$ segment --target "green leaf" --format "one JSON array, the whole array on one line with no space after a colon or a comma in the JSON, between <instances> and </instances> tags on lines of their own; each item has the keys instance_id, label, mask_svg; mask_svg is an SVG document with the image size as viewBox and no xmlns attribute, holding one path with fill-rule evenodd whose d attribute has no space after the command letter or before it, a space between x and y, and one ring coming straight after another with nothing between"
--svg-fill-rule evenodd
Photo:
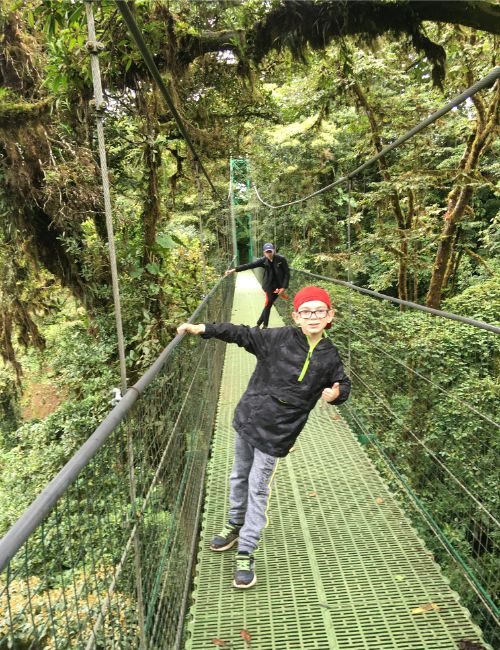
<instances>
[{"instance_id":1,"label":"green leaf","mask_svg":"<svg viewBox=\"0 0 500 650\"><path fill-rule=\"evenodd\" d=\"M175 243L172 237L168 235L164 234L159 234L158 236L157 234L155 241L157 245L161 248L166 249L171 249L175 248Z\"/></svg>"},{"instance_id":2,"label":"green leaf","mask_svg":"<svg viewBox=\"0 0 500 650\"><path fill-rule=\"evenodd\" d=\"M160 271L160 268L158 264L154 263L151 263L146 265L146 269L150 274L155 275L159 275Z\"/></svg>"},{"instance_id":3,"label":"green leaf","mask_svg":"<svg viewBox=\"0 0 500 650\"><path fill-rule=\"evenodd\" d=\"M177 235L173 233L170 236L173 241L177 244L181 246L185 246L185 242Z\"/></svg>"}]
</instances>

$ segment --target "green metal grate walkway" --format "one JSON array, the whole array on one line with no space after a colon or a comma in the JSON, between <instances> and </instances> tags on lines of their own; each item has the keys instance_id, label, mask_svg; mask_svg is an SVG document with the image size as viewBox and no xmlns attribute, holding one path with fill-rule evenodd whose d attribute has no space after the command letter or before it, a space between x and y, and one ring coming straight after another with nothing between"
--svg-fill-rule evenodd
<instances>
[{"instance_id":1,"label":"green metal grate walkway","mask_svg":"<svg viewBox=\"0 0 500 650\"><path fill-rule=\"evenodd\" d=\"M454 650L472 647L488 648L474 624L382 480L346 423L333 408L317 404L293 452L279 463L270 509L270 522L256 556L257 586L247 591L232 588L234 550L216 555L208 549L208 541L225 520L228 497L228 481L232 460L232 413L254 367L254 356L231 344L227 349L212 456L209 467L207 492L193 596L187 627L186 650L206 650L212 648L267 650L362 650ZM264 296L252 272L238 273L232 318L235 323L254 324L260 312ZM275 309L270 326L283 325Z\"/></svg>"}]
</instances>

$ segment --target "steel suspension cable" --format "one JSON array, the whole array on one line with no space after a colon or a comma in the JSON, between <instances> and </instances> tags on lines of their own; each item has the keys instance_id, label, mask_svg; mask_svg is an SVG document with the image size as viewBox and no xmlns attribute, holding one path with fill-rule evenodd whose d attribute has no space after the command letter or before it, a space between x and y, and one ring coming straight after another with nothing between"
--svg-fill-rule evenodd
<instances>
[{"instance_id":1,"label":"steel suspension cable","mask_svg":"<svg viewBox=\"0 0 500 650\"><path fill-rule=\"evenodd\" d=\"M85 5L89 39L87 46L91 55L91 66L94 90L97 130L102 180L110 256L116 324L120 362L122 394L126 393L127 387L124 341L123 335L119 289L113 228L110 190L105 145L103 121L104 109L106 105L103 98L98 53L101 47L96 38L95 26L92 6L92 2L86 0ZM146 650L146 644L144 622L144 603L142 585L142 568L139 535L138 529L133 539L134 549L135 583L136 589L140 650ZM135 518L136 512L136 488L134 454L131 433L127 430L127 453L129 477L129 488L132 513ZM95 643L95 637L91 637L90 643Z\"/></svg>"},{"instance_id":2,"label":"steel suspension cable","mask_svg":"<svg viewBox=\"0 0 500 650\"><path fill-rule=\"evenodd\" d=\"M92 434L28 507L0 540L0 571L4 570L12 558L57 503L68 487L74 483L82 470L100 450L114 430L125 418L141 395L159 374L185 334L178 334L170 342L151 366L134 385L130 387L125 395L105 418ZM213 287L188 320L191 324L196 322L205 307L218 290L222 280Z\"/></svg>"},{"instance_id":3,"label":"steel suspension cable","mask_svg":"<svg viewBox=\"0 0 500 650\"><path fill-rule=\"evenodd\" d=\"M105 214L108 242L116 325L120 368L122 395L127 391L127 385L124 340L123 333L118 275L117 266L109 181L103 125L104 120L103 116L106 103L103 98L100 69L98 55L101 46L96 40L95 25L91 2L85 3L89 40L86 47L90 53L91 68L94 91L94 101L96 120L96 125L102 182Z\"/></svg>"},{"instance_id":4,"label":"steel suspension cable","mask_svg":"<svg viewBox=\"0 0 500 650\"><path fill-rule=\"evenodd\" d=\"M424 519L443 547L450 556L464 571L464 576L495 621L498 623L498 609L488 594L478 582L476 577L466 564L461 555L455 548L437 523L424 506L395 466L393 462L387 455L385 451L377 441L373 441L373 445L382 459L386 464L393 475L399 482L410 498L410 503L414 506ZM355 414L349 405L345 406L353 419L366 436L370 435L363 424Z\"/></svg>"},{"instance_id":5,"label":"steel suspension cable","mask_svg":"<svg viewBox=\"0 0 500 650\"><path fill-rule=\"evenodd\" d=\"M310 277L340 285L358 292L388 301L437 316L467 324L477 328L493 332L500 335L500 327L494 325L456 314L436 309L390 296L371 290L363 288L348 282L302 270L292 269Z\"/></svg>"},{"instance_id":6,"label":"steel suspension cable","mask_svg":"<svg viewBox=\"0 0 500 650\"><path fill-rule=\"evenodd\" d=\"M351 194L352 182L350 179L347 184L348 188L348 200L347 223L347 245L348 253L347 276L348 283L351 284L352 280L351 253ZM351 326L353 315L351 293L349 290L348 295L348 311L349 317L348 340L348 357L347 362L350 371L351 368Z\"/></svg>"},{"instance_id":7,"label":"steel suspension cable","mask_svg":"<svg viewBox=\"0 0 500 650\"><path fill-rule=\"evenodd\" d=\"M262 199L255 185L254 188L257 198L262 204L271 209L277 209L286 207L303 202L332 188L348 181L396 148L409 140L415 135L473 95L480 90L490 86L500 77L500 66L497 66L484 77L455 97L441 108L433 113L424 120L389 145L385 147L377 154L351 172L328 185L306 196L296 200L277 205L273 205L268 203Z\"/></svg>"},{"instance_id":8,"label":"steel suspension cable","mask_svg":"<svg viewBox=\"0 0 500 650\"><path fill-rule=\"evenodd\" d=\"M156 83L170 110L181 134L191 151L195 162L198 163L214 194L220 200L221 200L219 195L212 182L197 152L178 112L167 88L154 61L150 51L143 38L142 34L126 1L122 0L115 0L117 6L131 34L152 77Z\"/></svg>"},{"instance_id":9,"label":"steel suspension cable","mask_svg":"<svg viewBox=\"0 0 500 650\"><path fill-rule=\"evenodd\" d=\"M377 345L370 339L359 334L359 330L352 328L352 332L356 334L357 339L374 348L386 357L393 361L437 390L453 401L457 402L463 407L469 410L482 419L497 428L500 428L500 424L487 416L465 401L454 396L448 391L409 366L389 353L382 347Z\"/></svg>"},{"instance_id":10,"label":"steel suspension cable","mask_svg":"<svg viewBox=\"0 0 500 650\"><path fill-rule=\"evenodd\" d=\"M363 380L360 375L351 369L351 373L360 383L377 401L376 403L381 404L385 409L414 439L436 462L462 489L471 499L496 525L500 527L500 523L493 514L489 512L485 506L471 493L467 487L436 455L404 422L391 408L384 398L380 395Z\"/></svg>"},{"instance_id":11,"label":"steel suspension cable","mask_svg":"<svg viewBox=\"0 0 500 650\"><path fill-rule=\"evenodd\" d=\"M202 268L202 286L203 296L206 296L206 266L204 246L205 245L202 215L202 193L199 172L199 161L194 161L195 171L195 175L197 190L197 202L199 222L200 244L200 252Z\"/></svg>"}]
</instances>

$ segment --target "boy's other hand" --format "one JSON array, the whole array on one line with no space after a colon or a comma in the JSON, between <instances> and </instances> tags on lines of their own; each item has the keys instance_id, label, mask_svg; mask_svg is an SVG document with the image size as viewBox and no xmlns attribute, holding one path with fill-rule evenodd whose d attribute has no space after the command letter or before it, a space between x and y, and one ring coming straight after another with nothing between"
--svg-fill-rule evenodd
<instances>
[{"instance_id":1,"label":"boy's other hand","mask_svg":"<svg viewBox=\"0 0 500 650\"><path fill-rule=\"evenodd\" d=\"M339 383L337 382L333 384L332 388L325 388L322 393L322 399L330 403L334 401L338 398L340 394L340 390Z\"/></svg>"},{"instance_id":2,"label":"boy's other hand","mask_svg":"<svg viewBox=\"0 0 500 650\"><path fill-rule=\"evenodd\" d=\"M198 335L205 332L205 324L198 324L184 323L177 327L177 334L188 333L194 335Z\"/></svg>"},{"instance_id":3,"label":"boy's other hand","mask_svg":"<svg viewBox=\"0 0 500 650\"><path fill-rule=\"evenodd\" d=\"M231 274L235 272L235 269L233 268L231 269L227 269L225 272L225 276L229 276L227 275Z\"/></svg>"}]
</instances>

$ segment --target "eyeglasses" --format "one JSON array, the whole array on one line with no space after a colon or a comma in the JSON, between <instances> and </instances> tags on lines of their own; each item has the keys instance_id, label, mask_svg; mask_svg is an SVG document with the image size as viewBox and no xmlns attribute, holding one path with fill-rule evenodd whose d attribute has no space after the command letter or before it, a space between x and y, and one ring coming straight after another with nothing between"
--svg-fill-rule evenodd
<instances>
[{"instance_id":1,"label":"eyeglasses","mask_svg":"<svg viewBox=\"0 0 500 650\"><path fill-rule=\"evenodd\" d=\"M318 309L313 311L307 310L300 311L298 312L299 316L307 320L308 319L312 319L313 315L321 319L326 317L328 313L329 309Z\"/></svg>"}]
</instances>

